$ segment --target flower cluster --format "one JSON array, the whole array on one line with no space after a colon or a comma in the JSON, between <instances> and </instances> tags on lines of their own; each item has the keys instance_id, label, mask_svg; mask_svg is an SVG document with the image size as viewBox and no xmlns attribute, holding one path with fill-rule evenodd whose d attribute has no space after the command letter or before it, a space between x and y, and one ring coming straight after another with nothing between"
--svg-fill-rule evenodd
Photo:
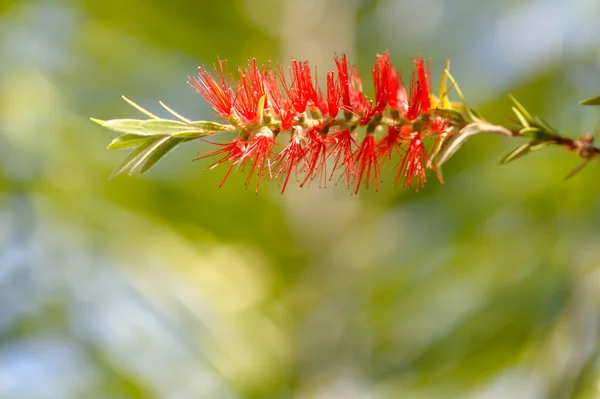
<instances>
[{"instance_id":1,"label":"flower cluster","mask_svg":"<svg viewBox=\"0 0 600 399\"><path fill-rule=\"evenodd\" d=\"M247 188L256 175L256 191L263 178L280 178L284 192L293 174L302 187L317 179L323 186L336 175L357 193L362 183L367 187L372 183L378 188L382 168L399 153L399 160L395 165L395 183L401 182L407 187L421 188L426 181L426 168L433 168L430 158L432 148L449 134L449 122L435 112L438 99L430 93L430 69L419 55L414 61L408 91L387 52L377 56L372 72L374 95L372 99L364 94L362 80L355 67L349 66L345 55L335 57L335 69L327 72L324 87L320 86L308 62L292 61L288 75L281 66L268 64L258 67L255 59L250 59L246 68L238 67L237 78L228 69L227 62L219 60L212 73L203 67L199 68L197 76L189 79L190 84L214 109L224 119L239 131L239 136L225 144L205 140L217 148L202 155L199 159L219 157L209 168L229 163L222 185L234 167L248 171Z\"/></svg>"}]
</instances>

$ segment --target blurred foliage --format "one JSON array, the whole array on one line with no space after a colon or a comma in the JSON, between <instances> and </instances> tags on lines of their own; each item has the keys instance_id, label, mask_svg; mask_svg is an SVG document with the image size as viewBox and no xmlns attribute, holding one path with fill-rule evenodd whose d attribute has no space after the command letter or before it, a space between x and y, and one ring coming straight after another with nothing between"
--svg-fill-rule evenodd
<instances>
[{"instance_id":1,"label":"blurred foliage","mask_svg":"<svg viewBox=\"0 0 600 399\"><path fill-rule=\"evenodd\" d=\"M300 40L331 18L321 7L354 7L354 17L343 22L353 27L357 66L367 71L376 53L388 48L396 65L407 67L417 51L432 60L437 77L447 57L468 101L491 122L503 122L510 110L509 92L559 130L577 135L598 127L598 107L579 107L578 101L598 94L598 5L597 1L452 2L448 0L302 3L314 15L303 30L291 33L278 24L278 16L299 0L257 3L248 0L204 1L1 1L0 7L0 397L9 399L84 398L539 398L597 398L600 374L598 331L600 299L600 189L595 162L569 182L562 179L578 160L559 148L538 152L509 165L498 166L498 160L518 142L501 137L474 137L445 166L445 183L440 186L432 175L425 189L416 193L386 186L354 196L341 187L290 189L282 197L276 184L263 184L258 195L243 189L243 175L235 174L218 190L224 170L203 171L209 162L192 162L203 143L185 143L142 177L107 178L123 154L104 150L111 134L88 120L90 116L102 119L138 117L119 97L124 94L151 112L166 116L159 99L192 120L212 119L211 111L185 83L196 67L225 57L234 65L251 56L287 63L291 54L281 54L292 33ZM322 37L313 45L334 48L340 37Z\"/></svg>"}]
</instances>

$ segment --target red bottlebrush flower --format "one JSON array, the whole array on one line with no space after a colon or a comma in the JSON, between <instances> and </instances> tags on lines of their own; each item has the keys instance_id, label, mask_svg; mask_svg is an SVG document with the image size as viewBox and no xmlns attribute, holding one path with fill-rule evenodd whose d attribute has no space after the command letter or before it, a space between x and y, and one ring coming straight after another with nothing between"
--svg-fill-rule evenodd
<instances>
[{"instance_id":1,"label":"red bottlebrush flower","mask_svg":"<svg viewBox=\"0 0 600 399\"><path fill-rule=\"evenodd\" d=\"M382 54L377 56L377 64L385 64L389 65L388 69L387 80L388 104L391 109L399 109L404 116L408 109L408 98L406 89L400 77L399 77L390 60L388 52L387 51Z\"/></svg>"},{"instance_id":2,"label":"red bottlebrush flower","mask_svg":"<svg viewBox=\"0 0 600 399\"><path fill-rule=\"evenodd\" d=\"M273 132L267 128L262 128L249 142L243 155L241 158L241 162L252 161L252 166L251 164L249 175L246 181L246 189L248 187L255 171L257 171L257 176L256 191L257 193L265 169L268 169L270 177L272 177L270 159L272 148L275 144Z\"/></svg>"},{"instance_id":3,"label":"red bottlebrush flower","mask_svg":"<svg viewBox=\"0 0 600 399\"><path fill-rule=\"evenodd\" d=\"M416 178L416 190L423 187L426 181L426 173L425 169L429 159L426 151L421 133L417 132L412 134L406 152L399 165L395 180L396 184L399 179L404 177L405 181L404 187L412 187L413 178Z\"/></svg>"},{"instance_id":4,"label":"red bottlebrush flower","mask_svg":"<svg viewBox=\"0 0 600 399\"><path fill-rule=\"evenodd\" d=\"M366 125L374 116L382 113L386 109L388 98L388 77L390 73L390 64L386 62L382 62L378 59L372 72L375 91L375 105L373 108L371 100L367 102L363 95L361 89L361 103L359 103L362 108L363 115L360 121L361 125Z\"/></svg>"},{"instance_id":5,"label":"red bottlebrush flower","mask_svg":"<svg viewBox=\"0 0 600 399\"><path fill-rule=\"evenodd\" d=\"M300 135L302 128L297 127L295 132L287 146L276 156L276 164L275 168L277 169L276 176L283 174L285 177L281 194L283 194L286 188L291 175L292 171L297 171L298 166L301 161L306 162L306 151L303 145L301 136Z\"/></svg>"},{"instance_id":6,"label":"red bottlebrush flower","mask_svg":"<svg viewBox=\"0 0 600 399\"><path fill-rule=\"evenodd\" d=\"M319 110L322 116L327 115L328 111L328 106L327 101L322 91L319 86L317 77L318 75L316 67L315 68L315 77L314 84L307 86L308 93L307 95L308 105L311 111ZM305 67L308 71L304 72L310 76L310 70L308 70L308 64L306 64Z\"/></svg>"},{"instance_id":7,"label":"red bottlebrush flower","mask_svg":"<svg viewBox=\"0 0 600 399\"><path fill-rule=\"evenodd\" d=\"M428 122L428 130L432 133L436 135L437 135L441 134L445 132L448 126L448 122L444 119L440 117L431 117Z\"/></svg>"},{"instance_id":8,"label":"red bottlebrush flower","mask_svg":"<svg viewBox=\"0 0 600 399\"><path fill-rule=\"evenodd\" d=\"M225 155L216 162L208 167L208 169L213 169L224 162L231 161L231 163L222 181L219 185L219 188L222 187L234 166L242 162L248 143L246 140L237 138L228 143L217 143L206 141L208 143L216 145L222 148L212 151L196 159L204 159L222 155Z\"/></svg>"},{"instance_id":9,"label":"red bottlebrush flower","mask_svg":"<svg viewBox=\"0 0 600 399\"><path fill-rule=\"evenodd\" d=\"M366 125L371 118L372 101L366 98L363 92L362 81L355 67L352 67L350 74L350 95L351 109L344 109L351 112L356 115L360 115L362 125Z\"/></svg>"},{"instance_id":10,"label":"red bottlebrush flower","mask_svg":"<svg viewBox=\"0 0 600 399\"><path fill-rule=\"evenodd\" d=\"M376 146L377 155L381 166L387 161L391 159L394 153L398 152L402 149L401 145L405 139L409 136L412 131L412 125L404 125L402 126L389 126L386 135L377 141Z\"/></svg>"},{"instance_id":11,"label":"red bottlebrush flower","mask_svg":"<svg viewBox=\"0 0 600 399\"><path fill-rule=\"evenodd\" d=\"M307 134L309 141L306 148L306 161L305 166L306 176L300 186L302 187L309 181L313 180L320 175L321 179L326 187L326 170L327 148L329 143L328 136L322 132L322 126L317 125L308 129Z\"/></svg>"},{"instance_id":12,"label":"red bottlebrush flower","mask_svg":"<svg viewBox=\"0 0 600 399\"><path fill-rule=\"evenodd\" d=\"M260 101L260 97L257 99L252 87L245 76L242 76L236 88L237 93L234 104L235 109L237 114L244 123L251 124L258 122L259 113L258 110L258 105Z\"/></svg>"},{"instance_id":13,"label":"red bottlebrush flower","mask_svg":"<svg viewBox=\"0 0 600 399\"><path fill-rule=\"evenodd\" d=\"M331 150L329 156L334 157L333 166L329 180L331 180L335 172L338 168L345 167L341 177L345 176L346 178L348 188L350 188L353 179L356 175L356 166L354 156L354 148L356 145L356 141L352 133L349 130L345 129L332 135L330 139L331 145Z\"/></svg>"},{"instance_id":14,"label":"red bottlebrush flower","mask_svg":"<svg viewBox=\"0 0 600 399\"><path fill-rule=\"evenodd\" d=\"M315 76L315 81L314 87L316 87L316 100L309 102L309 106L312 111L319 110L322 116L326 116L329 112L329 105L327 99L325 95L318 84L317 76ZM315 68L315 75L317 74Z\"/></svg>"},{"instance_id":15,"label":"red bottlebrush flower","mask_svg":"<svg viewBox=\"0 0 600 399\"><path fill-rule=\"evenodd\" d=\"M347 110L357 113L358 112L364 112L367 107L369 102L367 98L365 97L363 92L362 81L358 72L356 68L352 67L350 70L350 98L351 108Z\"/></svg>"},{"instance_id":16,"label":"red bottlebrush flower","mask_svg":"<svg viewBox=\"0 0 600 399\"><path fill-rule=\"evenodd\" d=\"M301 96L302 102L299 108L302 108L301 113L305 112L307 106L311 105L316 104L317 100L317 93L313 85L309 63L306 61L301 64L301 67L298 72L297 83L298 90L301 92Z\"/></svg>"},{"instance_id":17,"label":"red bottlebrush flower","mask_svg":"<svg viewBox=\"0 0 600 399\"><path fill-rule=\"evenodd\" d=\"M379 114L383 112L387 105L389 94L389 89L388 85L389 81L389 77L391 69L391 64L387 63L377 63L373 71L373 77L375 92L375 106L373 110L373 114Z\"/></svg>"},{"instance_id":18,"label":"red bottlebrush flower","mask_svg":"<svg viewBox=\"0 0 600 399\"><path fill-rule=\"evenodd\" d=\"M234 107L238 115L242 121L248 124L252 124L258 122L259 114L260 110L258 108L261 99L265 93L263 84L265 73L257 68L255 59L249 59L248 66L245 70L238 68L240 79L236 89L236 97L234 103Z\"/></svg>"},{"instance_id":19,"label":"red bottlebrush flower","mask_svg":"<svg viewBox=\"0 0 600 399\"><path fill-rule=\"evenodd\" d=\"M288 86L283 70L280 70L280 78L282 86L286 93L292 107L297 113L301 113L305 111L307 102L302 89L304 69L300 63L294 59L292 59L292 63L290 67L291 85Z\"/></svg>"},{"instance_id":20,"label":"red bottlebrush flower","mask_svg":"<svg viewBox=\"0 0 600 399\"><path fill-rule=\"evenodd\" d=\"M198 76L193 78L188 76L188 83L192 87L218 112L220 116L226 119L230 117L232 113L233 103L233 93L229 81L230 77L227 68L227 62L219 60L219 70L215 64L214 68L216 79L203 67L198 67Z\"/></svg>"},{"instance_id":21,"label":"red bottlebrush flower","mask_svg":"<svg viewBox=\"0 0 600 399\"><path fill-rule=\"evenodd\" d=\"M341 97L341 107L350 112L352 109L350 94L350 83L347 64L346 55L344 54L341 58L335 57L335 61L338 73L339 90Z\"/></svg>"},{"instance_id":22,"label":"red bottlebrush flower","mask_svg":"<svg viewBox=\"0 0 600 399\"><path fill-rule=\"evenodd\" d=\"M281 122L281 129L284 131L290 129L294 122L295 114L288 99L284 99L279 87L279 81L271 69L270 73L264 75L264 84L263 84L269 107L275 115L279 117Z\"/></svg>"},{"instance_id":23,"label":"red bottlebrush flower","mask_svg":"<svg viewBox=\"0 0 600 399\"><path fill-rule=\"evenodd\" d=\"M336 118L337 114L339 113L340 101L340 95L339 86L335 83L334 71L329 71L327 75L327 99L329 116L332 118Z\"/></svg>"},{"instance_id":24,"label":"red bottlebrush flower","mask_svg":"<svg viewBox=\"0 0 600 399\"><path fill-rule=\"evenodd\" d=\"M422 58L419 55L415 61L415 68L411 79L410 96L407 113L406 114L407 119L414 120L423 113L428 113L430 110L429 85L427 72L425 71L424 62Z\"/></svg>"},{"instance_id":25,"label":"red bottlebrush flower","mask_svg":"<svg viewBox=\"0 0 600 399\"><path fill-rule=\"evenodd\" d=\"M355 194L357 194L364 176L365 185L368 189L371 180L375 181L376 189L378 191L379 175L379 167L376 148L376 142L373 134L366 134L366 135L356 153L357 175Z\"/></svg>"}]
</instances>

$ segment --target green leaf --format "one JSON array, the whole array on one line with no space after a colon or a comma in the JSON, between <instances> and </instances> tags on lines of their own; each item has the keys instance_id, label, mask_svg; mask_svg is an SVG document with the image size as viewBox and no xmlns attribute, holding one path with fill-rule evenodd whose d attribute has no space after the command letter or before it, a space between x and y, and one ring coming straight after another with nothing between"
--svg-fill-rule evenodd
<instances>
[{"instance_id":1,"label":"green leaf","mask_svg":"<svg viewBox=\"0 0 600 399\"><path fill-rule=\"evenodd\" d=\"M174 137L178 138L195 139L201 138L209 135L213 133L215 133L211 131L190 130L188 131L184 131L172 134L171 136Z\"/></svg>"},{"instance_id":2,"label":"green leaf","mask_svg":"<svg viewBox=\"0 0 600 399\"><path fill-rule=\"evenodd\" d=\"M506 164L523 156L530 152L530 149L531 145L529 142L522 145L516 149L514 150L506 156L500 161L500 164Z\"/></svg>"},{"instance_id":3,"label":"green leaf","mask_svg":"<svg viewBox=\"0 0 600 399\"><path fill-rule=\"evenodd\" d=\"M139 111L145 115L152 119L159 119L158 117L151 113L135 103L124 96L121 97L126 101L126 102Z\"/></svg>"},{"instance_id":4,"label":"green leaf","mask_svg":"<svg viewBox=\"0 0 600 399\"><path fill-rule=\"evenodd\" d=\"M159 139L150 146L137 160L130 168L129 175L131 175L141 166L145 163L152 154L152 153L171 139L167 136Z\"/></svg>"},{"instance_id":5,"label":"green leaf","mask_svg":"<svg viewBox=\"0 0 600 399\"><path fill-rule=\"evenodd\" d=\"M188 119L182 116L167 106L161 101L159 101L160 105L164 108L170 113L177 118L186 123L190 123L192 122Z\"/></svg>"},{"instance_id":6,"label":"green leaf","mask_svg":"<svg viewBox=\"0 0 600 399\"><path fill-rule=\"evenodd\" d=\"M140 173L144 173L148 170L170 151L183 141L185 140L181 138L169 138L169 140L162 142L159 146L155 147L151 150L149 156L145 159L147 159L140 171Z\"/></svg>"},{"instance_id":7,"label":"green leaf","mask_svg":"<svg viewBox=\"0 0 600 399\"><path fill-rule=\"evenodd\" d=\"M233 131L238 130L234 126L230 125L225 125L210 121L194 121L189 123L189 126L191 126L207 132L218 132Z\"/></svg>"},{"instance_id":8,"label":"green leaf","mask_svg":"<svg viewBox=\"0 0 600 399\"><path fill-rule=\"evenodd\" d=\"M581 101L580 104L582 105L599 106L600 104L600 95L595 97L594 97Z\"/></svg>"},{"instance_id":9,"label":"green leaf","mask_svg":"<svg viewBox=\"0 0 600 399\"><path fill-rule=\"evenodd\" d=\"M149 139L148 135L129 134L125 134L112 140L110 144L108 145L107 149L123 149L128 148L135 147L145 142Z\"/></svg>"},{"instance_id":10,"label":"green leaf","mask_svg":"<svg viewBox=\"0 0 600 399\"><path fill-rule=\"evenodd\" d=\"M524 144L513 151L503 158L500 162L500 164L506 164L524 156L531 152L536 151L545 147L551 144L554 144L555 142L551 140L549 141L545 141L533 140Z\"/></svg>"},{"instance_id":11,"label":"green leaf","mask_svg":"<svg viewBox=\"0 0 600 399\"><path fill-rule=\"evenodd\" d=\"M439 89L439 93L440 107L448 109L452 106L448 98L449 90L453 87L447 88L447 74L444 72L441 76ZM446 60L444 71L449 71L450 69L450 60Z\"/></svg>"},{"instance_id":12,"label":"green leaf","mask_svg":"<svg viewBox=\"0 0 600 399\"><path fill-rule=\"evenodd\" d=\"M531 138L534 139L540 139L542 135L543 136L547 136L546 135L540 128L536 127L527 127L520 130L519 133L525 137Z\"/></svg>"},{"instance_id":13,"label":"green leaf","mask_svg":"<svg viewBox=\"0 0 600 399\"><path fill-rule=\"evenodd\" d=\"M533 140L524 144L513 151L503 158L500 162L500 164L506 164L524 156L533 151L541 149L549 145L554 143L554 141L543 141Z\"/></svg>"},{"instance_id":14,"label":"green leaf","mask_svg":"<svg viewBox=\"0 0 600 399\"><path fill-rule=\"evenodd\" d=\"M140 135L146 135L148 134L143 127L143 120L129 119L116 119L104 121L92 118L91 119L95 122L108 129L122 133L126 133Z\"/></svg>"},{"instance_id":15,"label":"green leaf","mask_svg":"<svg viewBox=\"0 0 600 399\"><path fill-rule=\"evenodd\" d=\"M524 116L520 110L515 107L512 107L512 109L514 113L517 117L521 125L525 128L529 128L530 126L529 122L525 116Z\"/></svg>"},{"instance_id":16,"label":"green leaf","mask_svg":"<svg viewBox=\"0 0 600 399\"><path fill-rule=\"evenodd\" d=\"M467 115L470 119L472 121L477 121L481 119L468 107L465 99L462 92L459 87L456 81L447 68L443 72L447 75L451 82L460 100L461 100L465 107L465 111Z\"/></svg>"},{"instance_id":17,"label":"green leaf","mask_svg":"<svg viewBox=\"0 0 600 399\"><path fill-rule=\"evenodd\" d=\"M589 164L589 158L588 160L584 160L577 166L566 175L568 176L565 176L565 180L567 180L571 178L577 174L579 172L588 164Z\"/></svg>"},{"instance_id":18,"label":"green leaf","mask_svg":"<svg viewBox=\"0 0 600 399\"><path fill-rule=\"evenodd\" d=\"M145 151L160 139L160 137L149 137L146 142L145 142L130 152L126 158L115 168L111 174L110 178L112 179L117 175L122 172L127 168Z\"/></svg>"},{"instance_id":19,"label":"green leaf","mask_svg":"<svg viewBox=\"0 0 600 399\"><path fill-rule=\"evenodd\" d=\"M183 131L190 130L190 127L185 123L181 122L162 119L156 120L148 120L142 122L142 126L147 133L152 134L171 134Z\"/></svg>"},{"instance_id":20,"label":"green leaf","mask_svg":"<svg viewBox=\"0 0 600 399\"><path fill-rule=\"evenodd\" d=\"M458 134L449 140L449 144L441 151L438 159L435 164L436 168L441 170L441 166L450 159L455 152L465 143L467 139L477 134L486 132L480 128L478 124L472 123L463 128Z\"/></svg>"},{"instance_id":21,"label":"green leaf","mask_svg":"<svg viewBox=\"0 0 600 399\"><path fill-rule=\"evenodd\" d=\"M463 115L460 111L452 109L444 108L439 108L434 111L434 114L443 118L451 121L457 124L461 124L465 122Z\"/></svg>"},{"instance_id":22,"label":"green leaf","mask_svg":"<svg viewBox=\"0 0 600 399\"><path fill-rule=\"evenodd\" d=\"M514 104L513 110L517 109L526 120L528 123L527 125L523 125L527 127L535 122L532 116L531 115L524 107L514 96L510 95L509 96L509 97Z\"/></svg>"}]
</instances>

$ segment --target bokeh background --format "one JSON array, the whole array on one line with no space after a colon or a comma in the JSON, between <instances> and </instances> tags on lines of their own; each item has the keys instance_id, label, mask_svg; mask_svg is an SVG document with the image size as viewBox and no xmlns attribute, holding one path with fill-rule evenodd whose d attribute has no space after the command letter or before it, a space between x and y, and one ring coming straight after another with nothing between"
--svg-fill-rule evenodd
<instances>
[{"instance_id":1,"label":"bokeh background","mask_svg":"<svg viewBox=\"0 0 600 399\"><path fill-rule=\"evenodd\" d=\"M598 108L582 108L577 101L600 93L600 3L596 0L481 1L477 0L260 0L126 0L0 1L0 399L202 398L600 398L600 165L594 163L567 183L562 179L579 161L559 148L541 151L507 166L498 166L498 160L520 142L496 137L478 137L468 142L446 166L443 186L431 175L427 187L416 194L384 182L379 191L363 190L356 196L341 187L290 189L281 197L277 182L263 183L258 194L243 188L244 176L236 173L221 189L216 188L226 170L203 171L209 162L192 162L203 143L188 143L178 148L143 176L107 178L126 152L104 150L114 135L88 120L141 116L119 98L122 94L164 117L159 100L191 119L212 119L211 110L185 82L200 64L213 64L218 56L235 65L251 57L288 63L292 56L310 60L323 73L333 65L332 54L345 52L362 71L368 71L377 53L388 49L396 66L409 71L409 59L419 53L432 60L435 81L447 59L469 102L492 122L504 123L510 109L508 92L567 135L595 130L600 121Z\"/></svg>"}]
</instances>

